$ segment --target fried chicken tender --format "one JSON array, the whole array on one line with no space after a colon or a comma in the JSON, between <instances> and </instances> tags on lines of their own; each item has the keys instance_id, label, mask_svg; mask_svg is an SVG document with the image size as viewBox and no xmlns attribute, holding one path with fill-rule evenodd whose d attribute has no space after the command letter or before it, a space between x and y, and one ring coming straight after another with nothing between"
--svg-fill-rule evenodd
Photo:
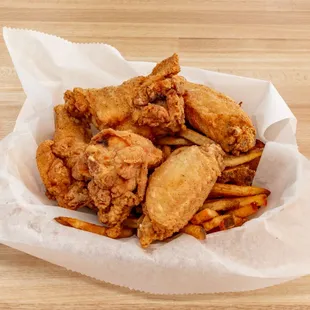
<instances>
[{"instance_id":1,"label":"fried chicken tender","mask_svg":"<svg viewBox=\"0 0 310 310\"><path fill-rule=\"evenodd\" d=\"M204 203L217 179L224 167L223 157L224 153L218 145L213 144L211 145L182 147L174 151L162 165L156 169L149 179L149 183L146 194L144 209L145 216L141 224L138 229L138 235L142 247L146 247L155 240L163 240L171 236L183 228Z\"/></svg>"},{"instance_id":2,"label":"fried chicken tender","mask_svg":"<svg viewBox=\"0 0 310 310\"><path fill-rule=\"evenodd\" d=\"M235 155L239 155L240 152L246 152L255 146L255 129L249 117L241 108L237 103L227 96L216 91L206 86L187 82L185 86L186 90L185 103L185 110L186 118L193 127L203 133L216 142L221 145L224 151L233 153Z\"/></svg>"},{"instance_id":3,"label":"fried chicken tender","mask_svg":"<svg viewBox=\"0 0 310 310\"><path fill-rule=\"evenodd\" d=\"M73 91L67 90L64 96L65 104L67 110L72 116L90 121L100 130L110 128L121 130L130 130L151 139L158 135L177 132L184 128L185 119L184 110L184 87L185 79L176 75L180 70L178 55L175 54L160 63L155 67L150 75L136 77L129 80L118 86L105 87L101 89L90 89L74 88Z\"/></svg>"},{"instance_id":4,"label":"fried chicken tender","mask_svg":"<svg viewBox=\"0 0 310 310\"><path fill-rule=\"evenodd\" d=\"M132 208L140 204L144 199L147 182L148 169L156 167L161 163L163 156L161 150L156 148L151 141L143 137L128 131L116 131L112 129L107 129L102 131L92 138L91 142L85 151L89 173L92 179L88 186L89 192L94 204L98 209L98 216L100 221L110 227L115 228L114 231L110 229L111 236L116 237L120 230L122 222L128 217Z\"/></svg>"},{"instance_id":5,"label":"fried chicken tender","mask_svg":"<svg viewBox=\"0 0 310 310\"><path fill-rule=\"evenodd\" d=\"M41 143L37 150L36 159L39 172L44 184L46 188L46 194L49 199L57 200L59 206L70 209L77 209L86 205L91 206L91 200L88 193L87 184L83 181L78 181L72 177L72 171L79 161L86 148L91 136L89 128L79 120L70 117L62 105L55 106L55 131L54 140L47 140Z\"/></svg>"}]
</instances>

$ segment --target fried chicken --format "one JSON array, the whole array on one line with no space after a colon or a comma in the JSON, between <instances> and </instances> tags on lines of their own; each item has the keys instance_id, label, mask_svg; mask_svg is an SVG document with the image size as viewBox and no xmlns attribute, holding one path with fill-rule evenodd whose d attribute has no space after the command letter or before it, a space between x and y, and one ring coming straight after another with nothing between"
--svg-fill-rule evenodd
<instances>
[{"instance_id":1,"label":"fried chicken","mask_svg":"<svg viewBox=\"0 0 310 310\"><path fill-rule=\"evenodd\" d=\"M185 110L186 118L193 127L203 133L216 142L220 144L224 151L237 155L241 152L246 152L255 146L255 129L249 117L241 108L237 103L227 96L216 91L206 86L187 82L185 86L186 90L185 101Z\"/></svg>"},{"instance_id":2,"label":"fried chicken","mask_svg":"<svg viewBox=\"0 0 310 310\"><path fill-rule=\"evenodd\" d=\"M213 145L183 147L175 150L161 166L157 168L150 178L146 194L144 209L145 216L138 230L138 235L142 247L147 247L153 240L162 240L171 236L183 228L203 204L224 167L223 158L224 153L218 145L212 144Z\"/></svg>"},{"instance_id":3,"label":"fried chicken","mask_svg":"<svg viewBox=\"0 0 310 310\"><path fill-rule=\"evenodd\" d=\"M175 54L160 63L155 67L150 75L136 77L129 80L118 86L105 87L101 89L88 89L76 88L71 91L67 90L64 96L66 109L73 116L91 121L99 130L110 128L121 130L130 130L151 139L159 135L177 132L184 128L185 119L184 112L184 99L183 101L185 79L176 75L180 70L178 55Z\"/></svg>"},{"instance_id":4,"label":"fried chicken","mask_svg":"<svg viewBox=\"0 0 310 310\"><path fill-rule=\"evenodd\" d=\"M41 143L37 150L36 159L39 172L44 184L46 188L46 194L49 199L57 200L59 206L70 209L76 209L87 205L91 207L91 200L88 193L87 184L81 180L77 180L72 177L72 172L79 161L86 148L88 142L90 141L91 135L88 127L80 121L69 116L62 105L55 106L55 131L54 140L47 140Z\"/></svg>"},{"instance_id":5,"label":"fried chicken","mask_svg":"<svg viewBox=\"0 0 310 310\"><path fill-rule=\"evenodd\" d=\"M255 175L255 170L250 169L248 165L244 164L236 167L228 168L223 171L221 176L218 178L217 183L226 183L238 185L244 186L243 185L249 186L251 185Z\"/></svg>"},{"instance_id":6,"label":"fried chicken","mask_svg":"<svg viewBox=\"0 0 310 310\"><path fill-rule=\"evenodd\" d=\"M90 145L86 149L85 154L91 180L88 186L89 192L94 204L98 209L98 216L100 221L112 228L108 231L109 236L115 238L120 231L122 222L128 217L132 208L140 204L144 199L147 182L148 169L158 166L162 160L162 152L153 145L151 141L143 137L128 131L116 131L112 129L107 129L102 131L92 138Z\"/></svg>"}]
</instances>

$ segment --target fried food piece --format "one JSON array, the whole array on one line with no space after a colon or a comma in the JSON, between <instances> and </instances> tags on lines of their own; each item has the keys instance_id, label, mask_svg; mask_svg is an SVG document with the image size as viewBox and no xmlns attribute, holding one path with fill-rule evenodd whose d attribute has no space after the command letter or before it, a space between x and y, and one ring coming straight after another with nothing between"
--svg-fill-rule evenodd
<instances>
[{"instance_id":1,"label":"fried food piece","mask_svg":"<svg viewBox=\"0 0 310 310\"><path fill-rule=\"evenodd\" d=\"M66 217L58 217L53 220L57 221L60 224L66 226L75 228L81 230L100 235L105 236L112 238L127 238L133 235L134 234L134 230L128 227L120 228L120 230L119 234L115 235L114 232L111 235L111 228L109 228L90 223L78 219Z\"/></svg>"},{"instance_id":2,"label":"fried food piece","mask_svg":"<svg viewBox=\"0 0 310 310\"><path fill-rule=\"evenodd\" d=\"M64 98L66 103L66 107L69 113L78 118L85 118L93 123L100 130L108 128L112 128L120 130L131 130L148 138L152 139L158 135L177 132L185 128L184 101L183 96L185 92L184 87L185 79L176 75L180 70L178 55L175 54L160 63L155 67L150 75L136 77L125 82L119 86L112 86L99 89L88 89L76 88L71 91L66 91Z\"/></svg>"},{"instance_id":3,"label":"fried food piece","mask_svg":"<svg viewBox=\"0 0 310 310\"><path fill-rule=\"evenodd\" d=\"M54 141L50 140L46 140L40 144L37 150L36 159L39 172L42 180L46 188L46 194L49 199L55 199L61 207L72 209L76 209L87 205L91 207L91 200L88 194L87 185L83 180L79 181L72 177L72 171L79 161L91 137L89 129L84 123L69 116L62 105L55 106L55 130Z\"/></svg>"},{"instance_id":4,"label":"fried food piece","mask_svg":"<svg viewBox=\"0 0 310 310\"><path fill-rule=\"evenodd\" d=\"M186 129L181 131L179 134L182 137L188 140L197 145L205 145L215 143L214 141L199 133L193 130L186 128Z\"/></svg>"},{"instance_id":5,"label":"fried food piece","mask_svg":"<svg viewBox=\"0 0 310 310\"><path fill-rule=\"evenodd\" d=\"M143 137L130 132L122 131L116 131L112 129L107 129L102 131L92 138L90 145L86 149L85 154L90 175L92 179L88 185L89 192L94 204L98 209L98 217L101 222L111 227L120 225L129 215L133 207L138 205L143 201L147 184L147 176L149 168L154 168L160 164L162 160L162 152L153 145L151 141Z\"/></svg>"},{"instance_id":6,"label":"fried food piece","mask_svg":"<svg viewBox=\"0 0 310 310\"><path fill-rule=\"evenodd\" d=\"M167 137L163 137L156 140L156 144L161 145L167 145L188 146L193 144L188 140L183 138L177 137L165 136Z\"/></svg>"},{"instance_id":7,"label":"fried food piece","mask_svg":"<svg viewBox=\"0 0 310 310\"><path fill-rule=\"evenodd\" d=\"M72 178L70 169L66 165L64 160L59 158L53 153L52 148L55 142L51 140L46 140L40 144L37 150L36 159L39 172L42 180L46 188L46 196L50 199L57 200L59 206L65 208L74 210L87 205L91 205L91 200L88 194L87 186L85 182L75 180Z\"/></svg>"},{"instance_id":8,"label":"fried food piece","mask_svg":"<svg viewBox=\"0 0 310 310\"><path fill-rule=\"evenodd\" d=\"M198 225L211 219L218 216L219 214L215 211L211 209L206 208L201 211L195 214L191 220L192 223L196 225Z\"/></svg>"},{"instance_id":9,"label":"fried food piece","mask_svg":"<svg viewBox=\"0 0 310 310\"><path fill-rule=\"evenodd\" d=\"M241 186L229 184L224 184L216 183L212 189L209 196L210 198L221 197L239 197L252 196L260 194L270 195L270 191L266 189L252 186Z\"/></svg>"},{"instance_id":10,"label":"fried food piece","mask_svg":"<svg viewBox=\"0 0 310 310\"><path fill-rule=\"evenodd\" d=\"M208 221L203 223L203 226L206 231L207 232L208 232L220 226L222 222L226 219L231 219L232 217L233 216L227 214L225 215L218 216ZM222 226L223 228L223 225L227 225L226 224L222 224Z\"/></svg>"},{"instance_id":11,"label":"fried food piece","mask_svg":"<svg viewBox=\"0 0 310 310\"><path fill-rule=\"evenodd\" d=\"M186 90L185 103L185 109L186 119L188 120L192 127L203 133L209 138L220 144L224 151L238 156L240 152L246 152L255 146L255 129L250 119L237 103L230 98L206 86L187 82L185 85Z\"/></svg>"},{"instance_id":12,"label":"fried food piece","mask_svg":"<svg viewBox=\"0 0 310 310\"><path fill-rule=\"evenodd\" d=\"M254 214L259 210L259 207L257 205L251 204L252 205L247 205L235 210L231 211L232 214L236 216L241 218L245 218Z\"/></svg>"},{"instance_id":13,"label":"fried food piece","mask_svg":"<svg viewBox=\"0 0 310 310\"><path fill-rule=\"evenodd\" d=\"M219 225L220 230L225 230L230 229L236 226L236 224L233 216L230 216L222 220L220 224Z\"/></svg>"},{"instance_id":14,"label":"fried food piece","mask_svg":"<svg viewBox=\"0 0 310 310\"><path fill-rule=\"evenodd\" d=\"M236 198L228 198L217 200L207 200L204 204L201 209L208 208L218 212L231 210L249 205L264 206L268 205L267 204L267 195L265 194L261 194L253 196Z\"/></svg>"},{"instance_id":15,"label":"fried food piece","mask_svg":"<svg viewBox=\"0 0 310 310\"><path fill-rule=\"evenodd\" d=\"M190 235L194 237L199 240L203 240L206 239L206 233L204 229L200 226L198 225L188 224L180 231L182 232Z\"/></svg>"},{"instance_id":16,"label":"fried food piece","mask_svg":"<svg viewBox=\"0 0 310 310\"><path fill-rule=\"evenodd\" d=\"M239 198L226 198L228 199L212 200L207 200L200 209L200 210L204 210L205 208L214 210L215 211L225 211L234 209L240 206L240 204L239 200L236 200Z\"/></svg>"},{"instance_id":17,"label":"fried food piece","mask_svg":"<svg viewBox=\"0 0 310 310\"><path fill-rule=\"evenodd\" d=\"M138 230L138 235L142 247L147 247L153 240L163 240L171 236L184 227L203 204L223 168L223 152L219 146L213 145L198 147L199 146L182 147L173 152L165 162L159 167L155 171L150 177L145 200L144 211L146 215Z\"/></svg>"},{"instance_id":18,"label":"fried food piece","mask_svg":"<svg viewBox=\"0 0 310 310\"><path fill-rule=\"evenodd\" d=\"M228 167L233 167L250 162L256 158L260 158L263 152L263 150L261 149L255 150L248 152L250 153L239 155L241 156L226 156L224 160L225 162L225 166Z\"/></svg>"},{"instance_id":19,"label":"fried food piece","mask_svg":"<svg viewBox=\"0 0 310 310\"><path fill-rule=\"evenodd\" d=\"M240 186L245 185L250 186L252 183L253 179L255 175L255 171L244 165L239 166L230 168L224 170L219 178L218 177L217 183L227 183L231 184L240 185Z\"/></svg>"}]
</instances>

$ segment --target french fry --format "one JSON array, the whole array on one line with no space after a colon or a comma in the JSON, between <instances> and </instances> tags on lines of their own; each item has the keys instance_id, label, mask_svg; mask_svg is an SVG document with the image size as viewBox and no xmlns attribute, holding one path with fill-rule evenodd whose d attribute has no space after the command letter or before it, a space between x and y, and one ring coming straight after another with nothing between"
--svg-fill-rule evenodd
<instances>
[{"instance_id":1,"label":"french fry","mask_svg":"<svg viewBox=\"0 0 310 310\"><path fill-rule=\"evenodd\" d=\"M165 161L168 157L169 157L172 151L171 147L168 145L163 145L162 148L163 156Z\"/></svg>"},{"instance_id":2,"label":"french fry","mask_svg":"<svg viewBox=\"0 0 310 310\"><path fill-rule=\"evenodd\" d=\"M250 168L245 165L239 165L239 166L228 168L223 171L222 172L221 176L217 179L217 183L221 183L225 184L228 183L242 186L246 185L247 186L251 185L254 177L255 175L255 170L250 169Z\"/></svg>"},{"instance_id":3,"label":"french fry","mask_svg":"<svg viewBox=\"0 0 310 310\"><path fill-rule=\"evenodd\" d=\"M229 184L224 184L216 183L212 189L209 195L209 198L222 197L241 197L252 196L260 194L270 195L270 191L266 189L252 186L241 186Z\"/></svg>"},{"instance_id":4,"label":"french fry","mask_svg":"<svg viewBox=\"0 0 310 310\"><path fill-rule=\"evenodd\" d=\"M214 141L199 133L193 130L186 128L188 129L183 130L180 132L180 136L198 145L211 144L215 143Z\"/></svg>"},{"instance_id":5,"label":"french fry","mask_svg":"<svg viewBox=\"0 0 310 310\"><path fill-rule=\"evenodd\" d=\"M219 211L225 211L234 209L238 207L239 207L240 204L236 198L228 198L230 199L212 200L207 200L200 209L201 210L208 208L218 212Z\"/></svg>"},{"instance_id":6,"label":"french fry","mask_svg":"<svg viewBox=\"0 0 310 310\"><path fill-rule=\"evenodd\" d=\"M206 237L206 233L204 229L200 226L198 225L188 224L182 229L182 233L183 232L192 236L199 240L204 240Z\"/></svg>"},{"instance_id":7,"label":"french fry","mask_svg":"<svg viewBox=\"0 0 310 310\"><path fill-rule=\"evenodd\" d=\"M247 205L237 209L230 212L237 217L244 218L245 218L254 214L259 210L259 207L255 205Z\"/></svg>"},{"instance_id":8,"label":"french fry","mask_svg":"<svg viewBox=\"0 0 310 310\"><path fill-rule=\"evenodd\" d=\"M242 155L238 156L234 156L228 155L224 158L224 162L226 167L234 167L251 161L255 159L256 158L261 157L263 151L262 149L258 149L256 150L250 151L249 153Z\"/></svg>"},{"instance_id":9,"label":"french fry","mask_svg":"<svg viewBox=\"0 0 310 310\"><path fill-rule=\"evenodd\" d=\"M225 230L235 227L236 225L235 221L233 216L229 216L231 217L228 217L222 220L219 226L220 230Z\"/></svg>"},{"instance_id":10,"label":"french fry","mask_svg":"<svg viewBox=\"0 0 310 310\"><path fill-rule=\"evenodd\" d=\"M206 231L207 232L214 229L214 228L219 227L222 221L227 218L229 218L232 216L227 214L228 215L222 215L214 218L202 224L204 228Z\"/></svg>"},{"instance_id":11,"label":"french fry","mask_svg":"<svg viewBox=\"0 0 310 310\"><path fill-rule=\"evenodd\" d=\"M203 209L208 208L218 212L231 210L248 205L265 206L267 205L267 195L263 194L252 196L247 197L233 198L228 198L216 200L207 200L204 204L201 209Z\"/></svg>"},{"instance_id":12,"label":"french fry","mask_svg":"<svg viewBox=\"0 0 310 310\"><path fill-rule=\"evenodd\" d=\"M219 215L217 212L211 209L206 208L201 211L195 214L191 220L191 223L198 225L211 219Z\"/></svg>"},{"instance_id":13,"label":"french fry","mask_svg":"<svg viewBox=\"0 0 310 310\"><path fill-rule=\"evenodd\" d=\"M62 225L72 227L81 230L97 234L104 236L109 236L107 232L108 232L109 228L90 223L77 219L66 217L58 217L54 219ZM124 238L129 237L133 235L133 230L129 228L122 228L120 233L118 237L116 238Z\"/></svg>"},{"instance_id":14,"label":"french fry","mask_svg":"<svg viewBox=\"0 0 310 310\"><path fill-rule=\"evenodd\" d=\"M248 220L245 218L238 217L234 215L233 216L235 223L235 225L236 227L241 226Z\"/></svg>"},{"instance_id":15,"label":"french fry","mask_svg":"<svg viewBox=\"0 0 310 310\"><path fill-rule=\"evenodd\" d=\"M156 144L161 145L176 145L189 146L193 144L193 143L186 139L178 137L174 137L166 136L167 137L158 138L160 139L156 140Z\"/></svg>"}]
</instances>

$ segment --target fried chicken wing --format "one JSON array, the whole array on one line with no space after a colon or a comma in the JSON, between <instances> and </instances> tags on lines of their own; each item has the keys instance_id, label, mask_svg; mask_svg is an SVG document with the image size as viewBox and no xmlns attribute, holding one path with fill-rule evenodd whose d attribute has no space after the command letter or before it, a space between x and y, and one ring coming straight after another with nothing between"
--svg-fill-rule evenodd
<instances>
[{"instance_id":1,"label":"fried chicken wing","mask_svg":"<svg viewBox=\"0 0 310 310\"><path fill-rule=\"evenodd\" d=\"M141 203L144 198L147 182L148 169L156 167L161 163L163 155L161 151L154 146L150 140L131 132L123 131L116 131L112 129L107 129L102 131L92 138L91 144L87 147L85 151L89 173L92 179L88 186L89 192L94 204L98 209L98 216L100 221L110 227L115 227L114 238L120 230L122 222L129 216L131 209Z\"/></svg>"},{"instance_id":2,"label":"fried chicken wing","mask_svg":"<svg viewBox=\"0 0 310 310\"><path fill-rule=\"evenodd\" d=\"M173 152L163 164L157 168L150 178L146 194L144 209L145 217L138 230L138 235L142 247L147 247L153 240L162 240L169 237L183 228L203 204L224 167L223 158L224 153L218 145L211 145L182 147Z\"/></svg>"},{"instance_id":3,"label":"fried chicken wing","mask_svg":"<svg viewBox=\"0 0 310 310\"><path fill-rule=\"evenodd\" d=\"M41 143L37 150L36 159L39 172L44 184L46 188L46 195L51 199L55 199L61 207L72 209L76 209L87 205L91 207L91 201L88 193L87 184L81 180L79 181L72 177L72 172L77 164L81 167L80 159L83 154L90 140L91 135L88 127L80 121L69 116L62 105L55 106L55 131L54 140L47 140Z\"/></svg>"},{"instance_id":4,"label":"fried chicken wing","mask_svg":"<svg viewBox=\"0 0 310 310\"><path fill-rule=\"evenodd\" d=\"M185 119L184 112L184 99L183 101L185 79L176 75L180 70L178 56L175 54L158 64L148 76L141 76L130 79L119 86L113 86L100 89L88 89L76 88L71 91L66 91L64 98L67 111L72 115L78 118L84 118L91 122L100 130L110 128L121 130L131 130L136 133L140 134L151 139L158 135L168 133L173 133L179 131L184 128Z\"/></svg>"},{"instance_id":5,"label":"fried chicken wing","mask_svg":"<svg viewBox=\"0 0 310 310\"><path fill-rule=\"evenodd\" d=\"M205 134L210 138L221 145L224 151L237 155L241 152L246 152L255 146L255 129L248 115L243 111L239 105L230 98L206 86L187 82L185 86L186 90L185 103L185 110L186 118L193 127Z\"/></svg>"}]
</instances>

